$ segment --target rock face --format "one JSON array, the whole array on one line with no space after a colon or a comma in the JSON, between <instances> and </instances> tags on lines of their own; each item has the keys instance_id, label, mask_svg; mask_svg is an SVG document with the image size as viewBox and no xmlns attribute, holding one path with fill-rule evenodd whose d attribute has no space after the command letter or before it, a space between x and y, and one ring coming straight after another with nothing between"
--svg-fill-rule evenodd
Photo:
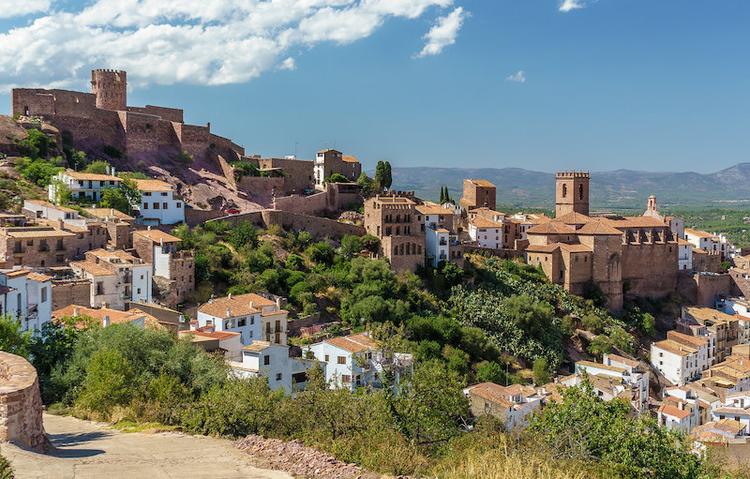
<instances>
[{"instance_id":1,"label":"rock face","mask_svg":"<svg viewBox=\"0 0 750 479\"><path fill-rule=\"evenodd\" d=\"M5 352L0 352L0 441L9 441L34 450L42 451L46 448L47 442L42 420L42 405L37 374L33 366L24 358Z\"/></svg>"},{"instance_id":2,"label":"rock face","mask_svg":"<svg viewBox=\"0 0 750 479\"><path fill-rule=\"evenodd\" d=\"M299 441L285 441L274 439L267 439L257 435L253 435L237 441L236 444L239 449L268 463L271 468L283 470L297 476L308 478L349 479L371 477L379 477L369 475L361 468L353 464L349 464L339 461L329 454L305 446Z\"/></svg>"}]
</instances>

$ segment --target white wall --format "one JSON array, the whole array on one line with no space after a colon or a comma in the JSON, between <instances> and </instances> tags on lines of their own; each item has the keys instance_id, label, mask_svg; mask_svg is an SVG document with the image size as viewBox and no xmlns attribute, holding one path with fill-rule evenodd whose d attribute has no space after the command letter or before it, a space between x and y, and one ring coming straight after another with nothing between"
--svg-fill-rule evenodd
<instances>
[{"instance_id":1,"label":"white wall","mask_svg":"<svg viewBox=\"0 0 750 479\"><path fill-rule=\"evenodd\" d=\"M262 340L262 322L259 314L244 316L234 316L227 319L217 317L198 311L197 318L200 327L204 327L209 325L213 325L215 331L236 332L241 334L241 343L246 346L257 340Z\"/></svg>"},{"instance_id":2,"label":"white wall","mask_svg":"<svg viewBox=\"0 0 750 479\"><path fill-rule=\"evenodd\" d=\"M168 192L158 191L141 191L142 197L141 201L134 209L138 210L140 216L139 221L146 223L153 223L165 225L175 224L184 222L184 204L182 200L176 197L173 191Z\"/></svg>"}]
</instances>

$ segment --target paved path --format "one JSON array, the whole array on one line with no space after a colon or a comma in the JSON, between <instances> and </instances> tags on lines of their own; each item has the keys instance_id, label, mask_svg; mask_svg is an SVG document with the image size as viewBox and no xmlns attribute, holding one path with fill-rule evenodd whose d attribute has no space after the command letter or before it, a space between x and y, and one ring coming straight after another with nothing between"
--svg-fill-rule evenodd
<instances>
[{"instance_id":1,"label":"paved path","mask_svg":"<svg viewBox=\"0 0 750 479\"><path fill-rule=\"evenodd\" d=\"M2 444L2 453L13 465L17 479L74 479L104 478L109 479L170 479L174 478L261 479L292 479L287 473L262 469L252 465L251 457L235 448L231 441L176 433L122 433L100 424L68 417L44 414L44 425L49 438L55 447L45 456L10 445Z\"/></svg>"}]
</instances>

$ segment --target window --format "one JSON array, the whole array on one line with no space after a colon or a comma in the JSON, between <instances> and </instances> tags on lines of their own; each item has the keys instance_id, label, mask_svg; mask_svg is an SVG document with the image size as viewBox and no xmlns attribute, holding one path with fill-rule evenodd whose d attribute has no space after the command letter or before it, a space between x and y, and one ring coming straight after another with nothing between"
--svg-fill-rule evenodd
<instances>
[{"instance_id":1,"label":"window","mask_svg":"<svg viewBox=\"0 0 750 479\"><path fill-rule=\"evenodd\" d=\"M276 376L276 381L281 381L282 379L282 373L277 373Z\"/></svg>"},{"instance_id":2,"label":"window","mask_svg":"<svg viewBox=\"0 0 750 479\"><path fill-rule=\"evenodd\" d=\"M151 192L143 192L143 196L151 196Z\"/></svg>"},{"instance_id":3,"label":"window","mask_svg":"<svg viewBox=\"0 0 750 479\"><path fill-rule=\"evenodd\" d=\"M167 195L167 193L166 192L162 192L161 195L162 196L166 197Z\"/></svg>"},{"instance_id":4,"label":"window","mask_svg":"<svg viewBox=\"0 0 750 479\"><path fill-rule=\"evenodd\" d=\"M565 198L567 197L567 189L568 189L566 184L563 184L562 187L562 197Z\"/></svg>"},{"instance_id":5,"label":"window","mask_svg":"<svg viewBox=\"0 0 750 479\"><path fill-rule=\"evenodd\" d=\"M141 293L141 288L137 288L137 294L140 295Z\"/></svg>"},{"instance_id":6,"label":"window","mask_svg":"<svg viewBox=\"0 0 750 479\"><path fill-rule=\"evenodd\" d=\"M246 326L246 318L242 318L238 320L238 327L242 327Z\"/></svg>"},{"instance_id":7,"label":"window","mask_svg":"<svg viewBox=\"0 0 750 479\"><path fill-rule=\"evenodd\" d=\"M153 202L153 209L156 210L160 209L160 205L159 202Z\"/></svg>"},{"instance_id":8,"label":"window","mask_svg":"<svg viewBox=\"0 0 750 479\"><path fill-rule=\"evenodd\" d=\"M337 359L337 364L342 364L340 365L346 364L346 357L344 356L338 356Z\"/></svg>"},{"instance_id":9,"label":"window","mask_svg":"<svg viewBox=\"0 0 750 479\"><path fill-rule=\"evenodd\" d=\"M341 376L342 380L342 383L347 384L351 383L351 376L349 375L343 375Z\"/></svg>"},{"instance_id":10,"label":"window","mask_svg":"<svg viewBox=\"0 0 750 479\"><path fill-rule=\"evenodd\" d=\"M168 204L167 202L163 202L162 205L162 209L168 209Z\"/></svg>"},{"instance_id":11,"label":"window","mask_svg":"<svg viewBox=\"0 0 750 479\"><path fill-rule=\"evenodd\" d=\"M324 360L325 362L329 362L330 358L329 360L329 355L327 354L325 355L324 356Z\"/></svg>"},{"instance_id":12,"label":"window","mask_svg":"<svg viewBox=\"0 0 750 479\"><path fill-rule=\"evenodd\" d=\"M263 359L264 359L264 365L270 365L270 357L271 356L265 355Z\"/></svg>"},{"instance_id":13,"label":"window","mask_svg":"<svg viewBox=\"0 0 750 479\"><path fill-rule=\"evenodd\" d=\"M46 286L45 286L41 288L41 302L44 303L47 301L47 290Z\"/></svg>"},{"instance_id":14,"label":"window","mask_svg":"<svg viewBox=\"0 0 750 479\"><path fill-rule=\"evenodd\" d=\"M148 209L148 203L144 202L143 205L143 209Z\"/></svg>"},{"instance_id":15,"label":"window","mask_svg":"<svg viewBox=\"0 0 750 479\"><path fill-rule=\"evenodd\" d=\"M176 204L176 208L182 208L182 204L181 202L177 202Z\"/></svg>"}]
</instances>

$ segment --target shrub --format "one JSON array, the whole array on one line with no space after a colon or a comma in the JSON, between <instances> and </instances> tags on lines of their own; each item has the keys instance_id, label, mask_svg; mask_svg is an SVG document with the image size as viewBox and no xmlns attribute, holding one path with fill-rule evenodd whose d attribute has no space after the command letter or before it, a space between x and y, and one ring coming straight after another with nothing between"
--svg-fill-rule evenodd
<instances>
[{"instance_id":1,"label":"shrub","mask_svg":"<svg viewBox=\"0 0 750 479\"><path fill-rule=\"evenodd\" d=\"M87 165L84 171L88 173L101 174L109 174L111 167L110 163L104 160L96 160Z\"/></svg>"}]
</instances>

